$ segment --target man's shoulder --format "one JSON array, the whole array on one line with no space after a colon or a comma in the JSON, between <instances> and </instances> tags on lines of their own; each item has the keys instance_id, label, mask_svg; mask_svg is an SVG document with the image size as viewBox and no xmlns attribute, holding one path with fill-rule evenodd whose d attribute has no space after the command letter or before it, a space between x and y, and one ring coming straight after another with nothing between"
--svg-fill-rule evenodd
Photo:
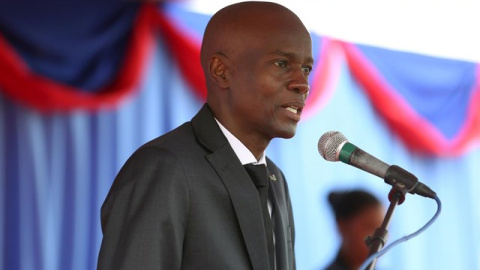
<instances>
[{"instance_id":1,"label":"man's shoulder","mask_svg":"<svg viewBox=\"0 0 480 270\"><path fill-rule=\"evenodd\" d=\"M194 135L190 121L185 123L149 141L142 145L141 148L146 147L166 147L184 143L187 140L191 139Z\"/></svg>"},{"instance_id":2,"label":"man's shoulder","mask_svg":"<svg viewBox=\"0 0 480 270\"><path fill-rule=\"evenodd\" d=\"M210 124L215 122L212 114L208 106L204 105L199 111L192 119L169 131L158 137L157 137L146 143L142 146L166 146L164 147L190 142L200 135L201 138L201 131L206 130L210 133L213 128Z\"/></svg>"}]
</instances>

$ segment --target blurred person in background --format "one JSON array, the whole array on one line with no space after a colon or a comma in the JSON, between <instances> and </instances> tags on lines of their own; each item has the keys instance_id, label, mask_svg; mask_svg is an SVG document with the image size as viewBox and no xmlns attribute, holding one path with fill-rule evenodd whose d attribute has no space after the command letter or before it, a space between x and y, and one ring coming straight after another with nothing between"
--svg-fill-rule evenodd
<instances>
[{"instance_id":1,"label":"blurred person in background","mask_svg":"<svg viewBox=\"0 0 480 270\"><path fill-rule=\"evenodd\" d=\"M376 229L380 227L383 221L385 212L382 203L372 194L364 190L356 189L355 190L339 191L333 191L328 194L328 202L334 214L336 223L337 230L341 238L341 242L339 250L336 257L333 262L324 269L326 270L357 270L366 259L369 252L369 248L365 242L366 237L373 235Z\"/></svg>"}]
</instances>

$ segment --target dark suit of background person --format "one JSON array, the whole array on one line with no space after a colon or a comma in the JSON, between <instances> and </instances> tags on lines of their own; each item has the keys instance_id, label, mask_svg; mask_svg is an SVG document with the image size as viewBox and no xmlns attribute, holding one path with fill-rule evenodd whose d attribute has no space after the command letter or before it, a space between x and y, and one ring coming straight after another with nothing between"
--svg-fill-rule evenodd
<instances>
[{"instance_id":1,"label":"dark suit of background person","mask_svg":"<svg viewBox=\"0 0 480 270\"><path fill-rule=\"evenodd\" d=\"M254 162L261 162L270 140L276 137L289 138L293 136L309 89L308 76L313 64L310 35L297 16L279 4L260 2L248 2L229 6L216 13L207 26L202 44L201 59L208 89L207 102L193 119L170 132L143 145L128 159L118 174L102 207L101 214L103 238L98 261L98 270L142 269L185 270L190 269L213 270L273 269L270 265L259 193L236 153L241 147ZM272 215L275 226L275 270L295 270L293 213L287 186L283 173L267 158ZM244 147L236 146L231 133Z\"/></svg>"}]
</instances>

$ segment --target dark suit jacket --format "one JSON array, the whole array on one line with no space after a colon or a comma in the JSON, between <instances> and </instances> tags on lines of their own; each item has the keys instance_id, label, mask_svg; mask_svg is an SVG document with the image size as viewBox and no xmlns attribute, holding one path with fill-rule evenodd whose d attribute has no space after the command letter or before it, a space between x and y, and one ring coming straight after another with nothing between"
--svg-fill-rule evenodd
<instances>
[{"instance_id":1,"label":"dark suit jacket","mask_svg":"<svg viewBox=\"0 0 480 270\"><path fill-rule=\"evenodd\" d=\"M193 119L174 130L143 145L131 156L119 172L101 209L101 216L103 239L98 260L98 269L118 270L123 269L162 269L166 270L185 269L219 270L242 269L268 270L268 258L261 209L256 188L214 119L211 111L206 104ZM281 232L276 234L277 270L295 269L294 248L294 225L288 189L283 173L267 158L268 169L277 181L272 180L273 206L275 225Z\"/></svg>"}]
</instances>

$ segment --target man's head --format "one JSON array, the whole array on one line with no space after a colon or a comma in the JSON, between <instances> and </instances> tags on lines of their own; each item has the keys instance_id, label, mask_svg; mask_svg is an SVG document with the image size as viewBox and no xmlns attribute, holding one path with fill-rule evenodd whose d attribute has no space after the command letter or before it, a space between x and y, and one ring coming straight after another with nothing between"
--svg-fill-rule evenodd
<instances>
[{"instance_id":1,"label":"man's head","mask_svg":"<svg viewBox=\"0 0 480 270\"><path fill-rule=\"evenodd\" d=\"M293 136L309 91L308 76L313 64L311 40L309 33L299 18L288 9L278 4L266 2L242 2L223 8L212 17L206 28L201 50L201 63L205 74L208 91L207 101L218 120L248 147L254 153L253 145L261 145L265 148L271 139L278 137L289 138Z\"/></svg>"}]
</instances>

